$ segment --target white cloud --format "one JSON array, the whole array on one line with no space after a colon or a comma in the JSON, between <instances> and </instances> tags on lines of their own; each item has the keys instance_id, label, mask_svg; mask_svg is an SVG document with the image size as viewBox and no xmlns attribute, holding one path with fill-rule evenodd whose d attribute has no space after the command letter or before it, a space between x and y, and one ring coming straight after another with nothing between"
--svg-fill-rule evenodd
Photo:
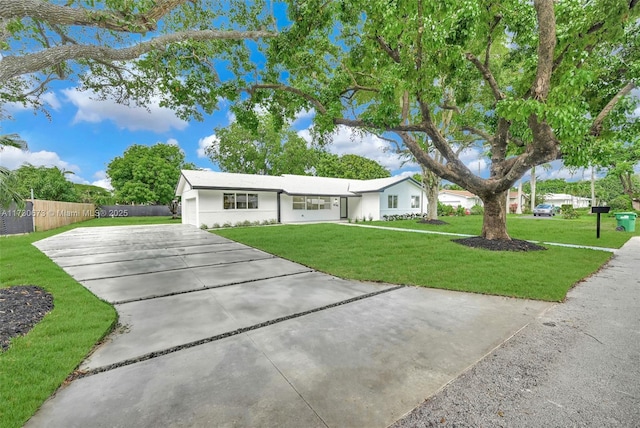
<instances>
[{"instance_id":1,"label":"white cloud","mask_svg":"<svg viewBox=\"0 0 640 428\"><path fill-rule=\"evenodd\" d=\"M127 129L131 131L148 130L160 133L173 129L182 130L188 126L188 122L179 119L172 110L159 106L159 98L156 98L147 106L148 110L141 106L128 106L116 103L110 100L101 101L97 100L95 94L89 91L78 91L74 89L66 89L62 92L70 102L78 108L73 123L87 122L92 123L99 123L106 120L110 120L122 129Z\"/></svg>"},{"instance_id":2,"label":"white cloud","mask_svg":"<svg viewBox=\"0 0 640 428\"><path fill-rule=\"evenodd\" d=\"M92 178L95 179L94 181L89 184L93 184L91 185L102 187L108 190L113 190L113 188L111 184L111 182L106 173L104 170L101 170L94 173Z\"/></svg>"},{"instance_id":3,"label":"white cloud","mask_svg":"<svg viewBox=\"0 0 640 428\"><path fill-rule=\"evenodd\" d=\"M45 102L44 103L54 110L59 110L62 104L61 103L54 92L48 92L44 94L40 97L40 99Z\"/></svg>"},{"instance_id":4,"label":"white cloud","mask_svg":"<svg viewBox=\"0 0 640 428\"><path fill-rule=\"evenodd\" d=\"M343 126L338 126L332 137L332 142L327 148L329 152L340 155L349 154L353 154L377 161L384 167L392 171L398 170L403 164L399 156L391 150L389 150L389 143L375 135L366 133L361 135L352 132L350 128ZM311 134L309 129L298 131L298 135L309 142L312 140ZM404 166L411 166L416 164L405 164Z\"/></svg>"},{"instance_id":5,"label":"white cloud","mask_svg":"<svg viewBox=\"0 0 640 428\"><path fill-rule=\"evenodd\" d=\"M179 146L178 140L174 138L168 138L165 144L170 145Z\"/></svg>"},{"instance_id":6,"label":"white cloud","mask_svg":"<svg viewBox=\"0 0 640 428\"><path fill-rule=\"evenodd\" d=\"M57 153L43 150L37 152L25 151L12 147L4 147L4 148L0 156L0 164L11 170L19 168L22 164L27 163L37 166L56 167L76 173L80 172L80 168L78 166L62 160Z\"/></svg>"},{"instance_id":7,"label":"white cloud","mask_svg":"<svg viewBox=\"0 0 640 428\"><path fill-rule=\"evenodd\" d=\"M206 154L206 149L210 146L219 142L218 137L214 134L202 138L198 140L197 158L208 158Z\"/></svg>"},{"instance_id":8,"label":"white cloud","mask_svg":"<svg viewBox=\"0 0 640 428\"><path fill-rule=\"evenodd\" d=\"M311 110L304 110L300 112L295 116L294 120L291 125L294 129L298 126L302 126L314 117L316 113L314 109L309 109Z\"/></svg>"}]
</instances>

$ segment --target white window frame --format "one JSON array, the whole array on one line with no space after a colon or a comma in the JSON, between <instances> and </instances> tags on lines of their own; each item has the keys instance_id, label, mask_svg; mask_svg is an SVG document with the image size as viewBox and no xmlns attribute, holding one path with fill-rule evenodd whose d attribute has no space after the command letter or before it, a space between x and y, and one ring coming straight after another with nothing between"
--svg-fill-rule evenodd
<instances>
[{"instance_id":1,"label":"white window frame","mask_svg":"<svg viewBox=\"0 0 640 428\"><path fill-rule=\"evenodd\" d=\"M292 196L292 209L295 210L331 210L331 197L327 196Z\"/></svg>"},{"instance_id":2,"label":"white window frame","mask_svg":"<svg viewBox=\"0 0 640 428\"><path fill-rule=\"evenodd\" d=\"M258 209L259 205L259 193L231 192L223 193L223 210L235 210Z\"/></svg>"},{"instance_id":3,"label":"white window frame","mask_svg":"<svg viewBox=\"0 0 640 428\"><path fill-rule=\"evenodd\" d=\"M388 207L386 208L393 209L397 209L398 207L398 195L388 195Z\"/></svg>"},{"instance_id":4,"label":"white window frame","mask_svg":"<svg viewBox=\"0 0 640 428\"><path fill-rule=\"evenodd\" d=\"M420 208L420 195L411 195L411 208Z\"/></svg>"}]
</instances>

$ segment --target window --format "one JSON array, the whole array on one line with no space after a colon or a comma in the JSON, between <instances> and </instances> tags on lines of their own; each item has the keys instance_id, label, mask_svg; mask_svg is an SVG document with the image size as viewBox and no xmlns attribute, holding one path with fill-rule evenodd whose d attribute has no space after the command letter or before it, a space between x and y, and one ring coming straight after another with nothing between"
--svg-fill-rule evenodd
<instances>
[{"instance_id":1,"label":"window","mask_svg":"<svg viewBox=\"0 0 640 428\"><path fill-rule=\"evenodd\" d=\"M226 193L223 195L223 199L224 209L235 209L235 194L233 193Z\"/></svg>"},{"instance_id":2,"label":"window","mask_svg":"<svg viewBox=\"0 0 640 428\"><path fill-rule=\"evenodd\" d=\"M223 207L225 210L230 209L258 209L258 194L238 193L223 193Z\"/></svg>"},{"instance_id":3,"label":"window","mask_svg":"<svg viewBox=\"0 0 640 428\"><path fill-rule=\"evenodd\" d=\"M388 198L388 208L397 208L398 206L398 196L396 195L389 195Z\"/></svg>"},{"instance_id":4,"label":"window","mask_svg":"<svg viewBox=\"0 0 640 428\"><path fill-rule=\"evenodd\" d=\"M331 197L305 196L293 196L292 200L293 206L291 207L295 210L318 210L331 209Z\"/></svg>"},{"instance_id":5,"label":"window","mask_svg":"<svg viewBox=\"0 0 640 428\"><path fill-rule=\"evenodd\" d=\"M305 204L306 198L303 196L293 196L293 209L296 210L304 210L306 207L306 202Z\"/></svg>"},{"instance_id":6,"label":"window","mask_svg":"<svg viewBox=\"0 0 640 428\"><path fill-rule=\"evenodd\" d=\"M411 208L420 208L420 196L418 195L412 195L411 198Z\"/></svg>"}]
</instances>

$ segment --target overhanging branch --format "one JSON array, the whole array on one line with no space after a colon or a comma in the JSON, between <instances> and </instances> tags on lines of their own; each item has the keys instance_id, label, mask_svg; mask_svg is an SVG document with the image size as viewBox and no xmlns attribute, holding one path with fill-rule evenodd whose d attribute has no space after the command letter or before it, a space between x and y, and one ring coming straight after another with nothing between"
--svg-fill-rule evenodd
<instances>
[{"instance_id":1,"label":"overhanging branch","mask_svg":"<svg viewBox=\"0 0 640 428\"><path fill-rule=\"evenodd\" d=\"M21 75L35 72L55 66L66 61L82 59L89 60L112 61L125 61L132 60L155 49L162 48L173 43L190 40L198 41L215 40L235 40L274 37L275 33L267 31L246 31L192 30L159 36L152 39L127 48L112 48L103 46L85 45L66 45L56 46L37 52L20 56L5 56L0 61L0 81L5 81Z\"/></svg>"},{"instance_id":2,"label":"overhanging branch","mask_svg":"<svg viewBox=\"0 0 640 428\"><path fill-rule=\"evenodd\" d=\"M94 27L129 33L144 33L156 30L157 26L157 21L178 6L191 0L159 0L147 13L128 16L120 11L100 10L91 10L66 6L62 6L42 0L0 0L0 17L8 19L22 19L27 17L49 23L64 26L73 25Z\"/></svg>"}]
</instances>

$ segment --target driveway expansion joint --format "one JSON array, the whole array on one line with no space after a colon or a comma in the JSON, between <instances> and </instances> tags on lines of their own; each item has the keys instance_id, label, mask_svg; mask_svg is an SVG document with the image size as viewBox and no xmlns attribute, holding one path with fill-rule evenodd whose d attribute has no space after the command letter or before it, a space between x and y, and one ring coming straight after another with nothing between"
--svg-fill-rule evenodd
<instances>
[{"instance_id":1,"label":"driveway expansion joint","mask_svg":"<svg viewBox=\"0 0 640 428\"><path fill-rule=\"evenodd\" d=\"M186 294L208 290L227 287L237 285L262 281L266 280L299 275L314 272L314 270L310 269L309 270L289 273L267 277L253 279L241 281L237 281L224 284L220 284L209 286L203 286L199 288L163 294L148 296L111 302L110 303L114 305L120 305L130 303L167 297Z\"/></svg>"},{"instance_id":2,"label":"driveway expansion joint","mask_svg":"<svg viewBox=\"0 0 640 428\"><path fill-rule=\"evenodd\" d=\"M79 370L73 373L67 378L67 382L105 372L122 367L127 366L183 350L237 335L286 321L347 304L366 299L382 294L405 288L404 284L372 292L316 308L252 325L184 344L168 348L163 350L151 352L140 356L136 358L127 359L113 364L84 371Z\"/></svg>"},{"instance_id":3,"label":"driveway expansion joint","mask_svg":"<svg viewBox=\"0 0 640 428\"><path fill-rule=\"evenodd\" d=\"M255 261L273 259L278 257L269 254L265 257L254 258L227 262L223 263L218 263L194 266L187 266L181 267L162 270L158 270L146 272L142 272L119 275L108 276L93 278L79 279L73 278L79 282L83 282L100 280L116 278L121 278L165 272L169 272L182 271L193 269L216 266L221 266L234 264L239 263L245 263Z\"/></svg>"}]
</instances>

